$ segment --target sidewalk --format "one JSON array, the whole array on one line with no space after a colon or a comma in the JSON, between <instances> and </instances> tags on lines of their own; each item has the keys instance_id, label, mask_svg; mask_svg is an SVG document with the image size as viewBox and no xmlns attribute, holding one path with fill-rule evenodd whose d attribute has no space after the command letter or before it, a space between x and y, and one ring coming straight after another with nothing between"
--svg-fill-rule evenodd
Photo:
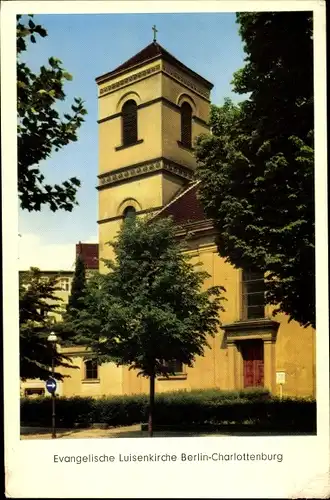
<instances>
[{"instance_id":1,"label":"sidewalk","mask_svg":"<svg viewBox=\"0 0 330 500\"><path fill-rule=\"evenodd\" d=\"M106 438L123 438L148 437L148 431L141 431L141 424L136 424L136 425L106 429L58 429L56 432L58 438L81 439L87 438L91 439ZM32 439L51 439L51 434L50 429L46 429L31 427L21 427L21 440ZM209 436L211 435L208 433L184 432L180 431L154 431L154 437L182 437Z\"/></svg>"},{"instance_id":2,"label":"sidewalk","mask_svg":"<svg viewBox=\"0 0 330 500\"><path fill-rule=\"evenodd\" d=\"M91 428L87 429L57 429L56 434L58 439L62 438L67 439L78 439L119 438L141 438L148 437L148 432L145 430L141 431L141 423L136 425L104 429ZM253 432L215 431L209 432L203 431L199 432L188 431L160 430L154 432L154 437L212 437L235 436L292 436L315 435L314 433L302 432L273 432L265 431ZM34 427L21 427L21 440L34 439L51 439L51 430L49 429Z\"/></svg>"}]
</instances>

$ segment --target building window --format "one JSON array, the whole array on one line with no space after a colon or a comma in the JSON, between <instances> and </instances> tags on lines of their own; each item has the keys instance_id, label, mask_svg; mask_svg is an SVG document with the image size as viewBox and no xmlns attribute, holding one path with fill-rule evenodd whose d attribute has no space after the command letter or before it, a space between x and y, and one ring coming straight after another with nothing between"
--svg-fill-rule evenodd
<instances>
[{"instance_id":1,"label":"building window","mask_svg":"<svg viewBox=\"0 0 330 500\"><path fill-rule=\"evenodd\" d=\"M133 100L129 100L122 106L122 142L123 146L128 146L136 143L138 138L137 115L137 103Z\"/></svg>"},{"instance_id":2,"label":"building window","mask_svg":"<svg viewBox=\"0 0 330 500\"><path fill-rule=\"evenodd\" d=\"M190 105L186 102L184 102L181 107L181 144L185 147L191 148L192 142L192 109Z\"/></svg>"},{"instance_id":3,"label":"building window","mask_svg":"<svg viewBox=\"0 0 330 500\"><path fill-rule=\"evenodd\" d=\"M265 317L265 298L264 294L265 290L264 281L264 277L263 273L259 272L255 272L250 270L243 270L242 277L242 289L243 293L242 300L243 305L242 312L242 319L256 319Z\"/></svg>"},{"instance_id":4,"label":"building window","mask_svg":"<svg viewBox=\"0 0 330 500\"><path fill-rule=\"evenodd\" d=\"M174 359L175 360L167 361L165 364L169 374L171 375L176 374L180 374L184 373L183 367L183 363L181 361Z\"/></svg>"},{"instance_id":5,"label":"building window","mask_svg":"<svg viewBox=\"0 0 330 500\"><path fill-rule=\"evenodd\" d=\"M89 360L85 361L85 379L88 380L93 380L98 379L98 365L96 360Z\"/></svg>"},{"instance_id":6,"label":"building window","mask_svg":"<svg viewBox=\"0 0 330 500\"><path fill-rule=\"evenodd\" d=\"M59 286L60 290L65 291L70 291L70 279L68 278L60 278L59 281Z\"/></svg>"},{"instance_id":7,"label":"building window","mask_svg":"<svg viewBox=\"0 0 330 500\"><path fill-rule=\"evenodd\" d=\"M27 388L29 389L25 389L24 395L26 396L24 397L37 397L44 396L45 394L45 390L42 388Z\"/></svg>"},{"instance_id":8,"label":"building window","mask_svg":"<svg viewBox=\"0 0 330 500\"><path fill-rule=\"evenodd\" d=\"M135 218L136 216L136 209L132 206L128 206L124 209L123 214L124 219L131 218Z\"/></svg>"}]
</instances>

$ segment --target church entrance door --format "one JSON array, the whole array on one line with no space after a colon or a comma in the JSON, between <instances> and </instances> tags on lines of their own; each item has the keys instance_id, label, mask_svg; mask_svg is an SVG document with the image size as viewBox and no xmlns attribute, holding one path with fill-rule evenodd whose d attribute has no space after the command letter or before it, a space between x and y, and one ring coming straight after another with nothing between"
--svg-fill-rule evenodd
<instances>
[{"instance_id":1,"label":"church entrance door","mask_svg":"<svg viewBox=\"0 0 330 500\"><path fill-rule=\"evenodd\" d=\"M263 340L247 340L242 342L241 346L241 350L243 359L243 379L244 387L264 387L264 357Z\"/></svg>"}]
</instances>

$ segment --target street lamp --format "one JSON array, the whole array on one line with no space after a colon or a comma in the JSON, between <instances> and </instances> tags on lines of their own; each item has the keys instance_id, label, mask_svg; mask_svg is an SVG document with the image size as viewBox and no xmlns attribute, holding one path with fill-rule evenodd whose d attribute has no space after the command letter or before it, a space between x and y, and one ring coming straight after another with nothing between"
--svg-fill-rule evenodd
<instances>
[{"instance_id":1,"label":"street lamp","mask_svg":"<svg viewBox=\"0 0 330 500\"><path fill-rule=\"evenodd\" d=\"M58 339L55 333L51 332L47 340L51 343L52 347L52 378L54 381L54 367L55 363L56 345ZM56 416L55 409L55 401L56 397L55 395L56 385L55 387L51 394L52 396L52 439L56 438L55 420Z\"/></svg>"}]
</instances>

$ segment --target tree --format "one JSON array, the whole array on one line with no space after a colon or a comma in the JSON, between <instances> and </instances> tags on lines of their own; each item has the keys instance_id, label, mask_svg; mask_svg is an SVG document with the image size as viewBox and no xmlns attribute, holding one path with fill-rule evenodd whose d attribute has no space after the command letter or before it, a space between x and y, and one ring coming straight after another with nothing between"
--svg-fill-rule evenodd
<instances>
[{"instance_id":1,"label":"tree","mask_svg":"<svg viewBox=\"0 0 330 500\"><path fill-rule=\"evenodd\" d=\"M274 313L283 312L303 326L315 325L315 269L314 214L313 75L312 15L305 12L241 13L237 16L246 55L244 68L234 74L234 92L250 96L237 106L227 99L223 107L212 109L210 124L214 135L201 135L196 143L197 175L200 181L199 194L207 216L213 219L218 232L218 252L234 266L264 272L266 302L276 305Z\"/></svg>"},{"instance_id":2,"label":"tree","mask_svg":"<svg viewBox=\"0 0 330 500\"><path fill-rule=\"evenodd\" d=\"M81 256L79 254L76 259L75 267L75 271L72 283L71 290L71 294L70 294L67 306L67 312L75 315L75 311L82 309L81 303L82 305L81 299L84 295L86 284L86 275L84 262Z\"/></svg>"},{"instance_id":3,"label":"tree","mask_svg":"<svg viewBox=\"0 0 330 500\"><path fill-rule=\"evenodd\" d=\"M63 68L60 60L51 56L48 61L49 67L42 66L39 73L35 74L22 59L22 55L27 49L27 39L36 44L36 35L43 37L47 36L47 31L40 25L36 25L31 14L26 25L21 22L22 16L17 16L17 51L18 55L17 68L17 99L18 121L18 189L21 208L31 211L39 211L43 205L48 205L53 212L61 208L70 212L76 203L76 193L81 181L73 177L60 184L51 185L45 183L45 178L40 169L40 162L50 157L53 151L57 151L73 141L77 141L77 131L84 120L82 116L87 113L80 98L75 98L74 103L71 107L72 113L65 113L62 119L55 107L57 101L65 101L65 94L63 89L65 81L71 80L72 76Z\"/></svg>"},{"instance_id":4,"label":"tree","mask_svg":"<svg viewBox=\"0 0 330 500\"><path fill-rule=\"evenodd\" d=\"M20 376L22 380L38 378L45 380L51 375L52 356L56 367L72 367L68 358L54 350L46 338L54 328L54 315L60 311L60 305L61 299L56 295L57 287L57 277L45 278L39 269L33 267L25 273L20 273L19 288L19 314L20 336ZM63 376L59 373L55 372L55 378L62 380Z\"/></svg>"},{"instance_id":5,"label":"tree","mask_svg":"<svg viewBox=\"0 0 330 500\"><path fill-rule=\"evenodd\" d=\"M75 325L80 334L81 342L87 345L99 363L111 361L138 370L138 374L150 378L149 417L149 435L152 436L155 386L156 375L168 375L170 370L168 363L175 359L191 367L196 356L202 356L207 343L207 335L215 335L219 322L218 312L222 310L221 301L222 287L213 287L202 292L201 287L208 273L195 269L182 252L182 248L175 239L175 228L171 220L148 221L128 218L122 228L116 241L112 244L115 255L115 261L105 261L109 270L108 274L98 274L88 282L84 308L80 313Z\"/></svg>"},{"instance_id":6,"label":"tree","mask_svg":"<svg viewBox=\"0 0 330 500\"><path fill-rule=\"evenodd\" d=\"M84 307L84 298L86 290L86 273L84 261L79 254L76 259L74 276L72 282L71 291L66 308L62 316L62 321L57 326L56 330L61 336L62 340L65 345L70 345L78 343L77 336L74 326L74 322L80 312Z\"/></svg>"}]
</instances>

